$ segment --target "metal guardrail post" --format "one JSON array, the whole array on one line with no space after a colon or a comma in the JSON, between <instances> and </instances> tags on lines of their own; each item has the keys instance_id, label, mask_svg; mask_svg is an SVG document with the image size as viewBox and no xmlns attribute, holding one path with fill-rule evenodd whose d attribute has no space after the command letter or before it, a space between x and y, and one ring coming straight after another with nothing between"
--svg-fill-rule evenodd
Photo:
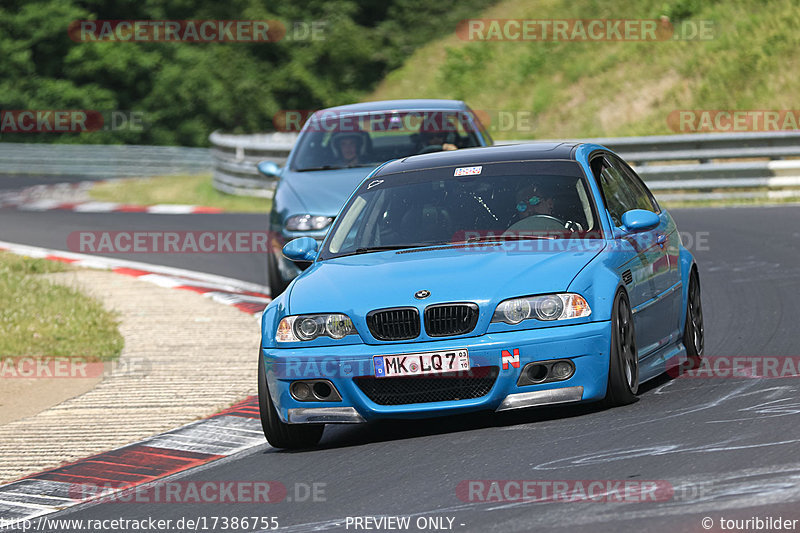
<instances>
[{"instance_id":1,"label":"metal guardrail post","mask_svg":"<svg viewBox=\"0 0 800 533\"><path fill-rule=\"evenodd\" d=\"M279 165L285 164L290 151L298 135L289 133L280 133L245 135L236 135L213 132L209 138L212 144L212 154L214 161L214 170L213 185L219 190L226 193L243 196L272 197L276 183L261 174L256 167L257 163L264 160L270 160Z\"/></svg>"},{"instance_id":2,"label":"metal guardrail post","mask_svg":"<svg viewBox=\"0 0 800 533\"><path fill-rule=\"evenodd\" d=\"M99 179L125 177L145 177L172 174L194 174L208 172L212 166L212 159L209 149L166 146L108 145L72 145L17 143L4 143L0 144L0 175L32 175L53 177Z\"/></svg>"}]
</instances>

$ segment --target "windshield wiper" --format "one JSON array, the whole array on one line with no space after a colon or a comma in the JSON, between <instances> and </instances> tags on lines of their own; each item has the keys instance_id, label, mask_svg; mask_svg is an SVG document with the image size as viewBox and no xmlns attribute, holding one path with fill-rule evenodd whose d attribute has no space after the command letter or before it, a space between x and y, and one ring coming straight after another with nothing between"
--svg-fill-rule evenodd
<instances>
[{"instance_id":1,"label":"windshield wiper","mask_svg":"<svg viewBox=\"0 0 800 533\"><path fill-rule=\"evenodd\" d=\"M484 235L471 237L465 240L452 244L466 244L478 242L507 241L514 240L554 240L556 237L527 234L500 234L498 235Z\"/></svg>"},{"instance_id":2,"label":"windshield wiper","mask_svg":"<svg viewBox=\"0 0 800 533\"><path fill-rule=\"evenodd\" d=\"M347 167L332 165L324 165L319 167L299 168L296 170L299 172L311 171L330 170L346 168Z\"/></svg>"},{"instance_id":3,"label":"windshield wiper","mask_svg":"<svg viewBox=\"0 0 800 533\"><path fill-rule=\"evenodd\" d=\"M297 172L313 171L334 170L349 168L363 168L375 166L375 164L369 163L363 164L358 164L342 166L343 165L325 165L317 167L301 168L296 169Z\"/></svg>"},{"instance_id":4,"label":"windshield wiper","mask_svg":"<svg viewBox=\"0 0 800 533\"><path fill-rule=\"evenodd\" d=\"M369 253L384 251L396 250L431 246L428 244L405 244L403 245L390 245L366 247L357 248L355 251L341 254L334 257L340 257L364 254Z\"/></svg>"}]
</instances>

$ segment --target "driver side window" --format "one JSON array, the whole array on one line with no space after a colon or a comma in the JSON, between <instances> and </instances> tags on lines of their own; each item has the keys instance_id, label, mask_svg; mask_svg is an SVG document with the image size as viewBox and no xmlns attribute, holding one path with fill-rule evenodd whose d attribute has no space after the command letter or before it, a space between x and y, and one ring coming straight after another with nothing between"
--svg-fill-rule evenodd
<instances>
[{"instance_id":1,"label":"driver side window","mask_svg":"<svg viewBox=\"0 0 800 533\"><path fill-rule=\"evenodd\" d=\"M630 199L626 193L622 175L618 170L611 166L606 158L602 157L597 157L592 162L592 167L596 178L601 188L607 209L613 221L616 226L621 226L621 219L623 214L632 208L632 204Z\"/></svg>"},{"instance_id":2,"label":"driver side window","mask_svg":"<svg viewBox=\"0 0 800 533\"><path fill-rule=\"evenodd\" d=\"M615 225L621 226L622 215L626 212L633 209L642 209L657 212L650 196L641 184L633 180L624 167L608 157L598 157L593 159L591 165L602 191L606 206Z\"/></svg>"}]
</instances>

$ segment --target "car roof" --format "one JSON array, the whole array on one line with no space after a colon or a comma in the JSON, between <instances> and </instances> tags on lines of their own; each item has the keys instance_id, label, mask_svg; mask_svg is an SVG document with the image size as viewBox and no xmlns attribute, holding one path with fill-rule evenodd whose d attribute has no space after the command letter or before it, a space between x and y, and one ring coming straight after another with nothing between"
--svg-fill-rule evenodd
<instances>
[{"instance_id":1,"label":"car roof","mask_svg":"<svg viewBox=\"0 0 800 533\"><path fill-rule=\"evenodd\" d=\"M551 160L575 160L574 149L580 143L570 142L532 142L527 143L463 149L459 150L435 152L430 154L416 155L392 161L383 166L376 175L381 175L449 166L463 166L488 163L516 161Z\"/></svg>"},{"instance_id":2,"label":"car roof","mask_svg":"<svg viewBox=\"0 0 800 533\"><path fill-rule=\"evenodd\" d=\"M384 111L435 110L468 110L467 106L463 101L457 100L433 99L401 99L399 100L393 100L366 102L339 106L328 108L322 111L354 112L352 113Z\"/></svg>"}]
</instances>

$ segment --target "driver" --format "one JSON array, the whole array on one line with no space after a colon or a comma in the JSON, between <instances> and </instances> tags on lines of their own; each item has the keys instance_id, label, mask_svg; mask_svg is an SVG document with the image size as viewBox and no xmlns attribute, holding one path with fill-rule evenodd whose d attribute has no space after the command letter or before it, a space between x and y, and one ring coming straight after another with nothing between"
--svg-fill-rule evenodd
<instances>
[{"instance_id":1,"label":"driver","mask_svg":"<svg viewBox=\"0 0 800 533\"><path fill-rule=\"evenodd\" d=\"M444 151L448 151L457 150L457 146L451 143L445 142L445 134L441 131L420 131L420 138L422 143L422 147L418 153L422 153L438 149Z\"/></svg>"},{"instance_id":2,"label":"driver","mask_svg":"<svg viewBox=\"0 0 800 533\"><path fill-rule=\"evenodd\" d=\"M447 142L448 134L453 133L457 135L458 126L453 115L443 112L431 112L424 115L425 119L420 125L417 136L419 149L417 153L421 154L439 151L447 151L458 150L458 145Z\"/></svg>"},{"instance_id":3,"label":"driver","mask_svg":"<svg viewBox=\"0 0 800 533\"><path fill-rule=\"evenodd\" d=\"M516 207L520 219L535 215L544 215L553 216L554 210L554 200L553 196L545 194L544 188L539 184L533 184L517 192L516 197L517 202Z\"/></svg>"},{"instance_id":4,"label":"driver","mask_svg":"<svg viewBox=\"0 0 800 533\"><path fill-rule=\"evenodd\" d=\"M560 226L571 232L583 231L581 224L568 219L564 219L563 207L557 212L555 208L556 196L560 194L559 188L557 184L539 182L517 191L516 196L515 214L511 228L522 224L524 228L540 227L549 231L561 231ZM532 219L523 224L522 221L531 217L541 217L552 220L548 222L541 220L534 223Z\"/></svg>"},{"instance_id":5,"label":"driver","mask_svg":"<svg viewBox=\"0 0 800 533\"><path fill-rule=\"evenodd\" d=\"M360 154L362 150L364 142L362 136L356 133L340 133L332 140L331 144L335 151L338 152L342 165L347 167L358 166L362 164L360 160Z\"/></svg>"}]
</instances>

